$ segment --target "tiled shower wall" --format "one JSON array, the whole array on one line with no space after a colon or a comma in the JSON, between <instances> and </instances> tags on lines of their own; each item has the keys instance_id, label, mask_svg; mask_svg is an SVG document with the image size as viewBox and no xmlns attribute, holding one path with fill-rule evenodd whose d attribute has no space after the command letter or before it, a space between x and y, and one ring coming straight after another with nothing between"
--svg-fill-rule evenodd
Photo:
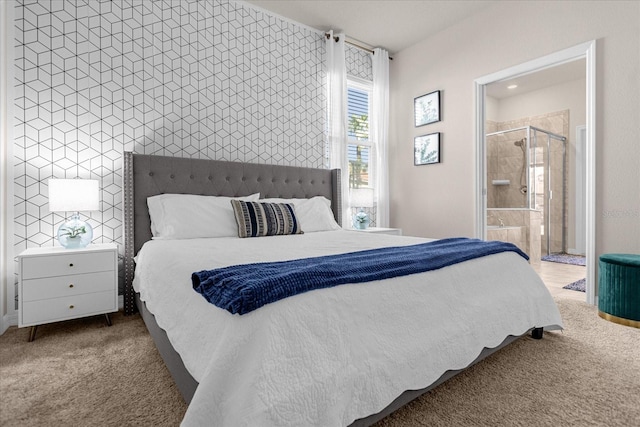
<instances>
[{"instance_id":1,"label":"tiled shower wall","mask_svg":"<svg viewBox=\"0 0 640 427\"><path fill-rule=\"evenodd\" d=\"M519 190L521 184L526 183L521 175L523 156L521 149L513 142L526 136L526 131L516 131L505 134L487 137L487 208L526 208L527 198ZM545 230L541 243L542 254L546 256L547 250L546 234L550 233L550 251L554 253L566 251L566 229L568 225L569 206L568 201L569 197L567 180L571 173L568 168L568 159L563 154L563 144L554 139L549 154L551 156L550 167L551 186L554 194L554 202L550 207L551 230ZM498 123L487 120L487 133L524 127L530 125L567 138L567 144L572 144L569 140L570 110L563 110L555 112ZM538 133L538 147L536 151L537 159L542 159L546 149L546 138L543 133ZM493 179L509 179L511 186L491 186ZM536 201L536 206L544 206L546 197L539 196ZM548 182L537 182L538 188L547 188ZM488 220L488 224L496 226L497 222ZM513 222L506 225L527 225ZM543 217L542 226L547 222Z\"/></svg>"},{"instance_id":2,"label":"tiled shower wall","mask_svg":"<svg viewBox=\"0 0 640 427\"><path fill-rule=\"evenodd\" d=\"M123 243L121 155L124 150L138 153L324 168L327 163L324 140L324 65L325 39L321 33L238 3L220 0L100 0L15 1L15 99L14 134L15 254L28 247L54 245L55 229L65 218L48 210L47 179L81 177L101 180L101 211L87 214L94 229L94 241Z\"/></svg>"}]
</instances>

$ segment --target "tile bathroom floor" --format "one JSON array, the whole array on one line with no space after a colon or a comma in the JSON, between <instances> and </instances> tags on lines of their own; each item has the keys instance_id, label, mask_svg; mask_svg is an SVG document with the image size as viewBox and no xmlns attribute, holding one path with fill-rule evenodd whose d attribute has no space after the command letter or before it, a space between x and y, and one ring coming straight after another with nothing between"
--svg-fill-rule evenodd
<instances>
[{"instance_id":1,"label":"tile bathroom floor","mask_svg":"<svg viewBox=\"0 0 640 427\"><path fill-rule=\"evenodd\" d=\"M573 299L582 301L586 301L586 293L567 289L563 289L563 286L585 277L586 275L586 267L553 262L541 261L539 266L533 266L534 269L542 279L552 295L555 297Z\"/></svg>"}]
</instances>

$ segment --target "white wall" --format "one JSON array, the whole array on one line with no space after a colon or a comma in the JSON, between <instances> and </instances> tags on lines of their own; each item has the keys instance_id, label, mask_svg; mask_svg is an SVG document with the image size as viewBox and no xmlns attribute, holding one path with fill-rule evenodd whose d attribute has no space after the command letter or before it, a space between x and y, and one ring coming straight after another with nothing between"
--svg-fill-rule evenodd
<instances>
[{"instance_id":1,"label":"white wall","mask_svg":"<svg viewBox=\"0 0 640 427\"><path fill-rule=\"evenodd\" d=\"M593 39L597 40L596 197L596 255L611 252L640 252L640 152L637 141L640 134L640 21L640 2L593 1L589 2L530 2L502 2L395 55L391 65L391 121L390 126L391 226L403 228L403 234L436 237L474 235L475 189L475 97L473 84L475 79ZM412 122L413 97L438 89L442 90L442 122L415 129ZM413 167L412 162L412 144L414 136L435 131L442 131L442 164Z\"/></svg>"},{"instance_id":2,"label":"white wall","mask_svg":"<svg viewBox=\"0 0 640 427\"><path fill-rule=\"evenodd\" d=\"M488 121L499 121L495 118L499 117L499 106L500 100L493 97L487 95L485 98L485 119Z\"/></svg>"},{"instance_id":3,"label":"white wall","mask_svg":"<svg viewBox=\"0 0 640 427\"><path fill-rule=\"evenodd\" d=\"M520 95L501 99L497 101L494 117L489 117L489 109L487 109L487 119L500 122L518 119L524 117L536 116L568 109L570 110L570 132L569 139L575 142L575 126L586 124L586 81L584 78L552 86Z\"/></svg>"}]
</instances>

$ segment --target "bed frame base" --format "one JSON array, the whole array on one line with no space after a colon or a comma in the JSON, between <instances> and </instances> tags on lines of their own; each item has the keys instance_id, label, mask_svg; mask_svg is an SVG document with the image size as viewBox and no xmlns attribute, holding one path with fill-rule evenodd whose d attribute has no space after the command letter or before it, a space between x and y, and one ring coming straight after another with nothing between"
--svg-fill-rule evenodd
<instances>
[{"instance_id":1,"label":"bed frame base","mask_svg":"<svg viewBox=\"0 0 640 427\"><path fill-rule=\"evenodd\" d=\"M354 421L349 427L362 427L369 426L381 420L402 407L426 393L432 390L453 377L484 359L494 353L520 338L520 336L508 336L501 344L494 348L484 348L478 357L464 369L460 370L451 370L447 371L437 380L426 388L415 390L408 390L404 392L389 405L378 413Z\"/></svg>"},{"instance_id":2,"label":"bed frame base","mask_svg":"<svg viewBox=\"0 0 640 427\"><path fill-rule=\"evenodd\" d=\"M146 304L140 300L139 294L135 293L135 302L139 312L160 354L172 376L178 388L186 403L189 404L199 383L189 374L179 354L175 351L170 342L165 331L158 325L153 314L146 308Z\"/></svg>"},{"instance_id":3,"label":"bed frame base","mask_svg":"<svg viewBox=\"0 0 640 427\"><path fill-rule=\"evenodd\" d=\"M531 332L531 335L533 339L542 339L543 337L543 328L541 327L537 328L533 328Z\"/></svg>"}]
</instances>

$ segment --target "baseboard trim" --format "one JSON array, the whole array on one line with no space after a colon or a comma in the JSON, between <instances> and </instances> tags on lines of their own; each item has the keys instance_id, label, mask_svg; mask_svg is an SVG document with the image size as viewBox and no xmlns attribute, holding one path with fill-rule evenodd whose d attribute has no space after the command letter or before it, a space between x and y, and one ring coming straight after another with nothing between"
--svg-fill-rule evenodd
<instances>
[{"instance_id":1,"label":"baseboard trim","mask_svg":"<svg viewBox=\"0 0 640 427\"><path fill-rule=\"evenodd\" d=\"M586 256L585 253L580 253L577 249L573 248L568 248L567 250L567 254L569 255L582 256Z\"/></svg>"},{"instance_id":2,"label":"baseboard trim","mask_svg":"<svg viewBox=\"0 0 640 427\"><path fill-rule=\"evenodd\" d=\"M16 311L15 313L9 314L4 315L2 320L3 320L2 324L3 328L4 329L0 331L0 335L4 333L10 326L17 326L18 324L18 314Z\"/></svg>"}]
</instances>

